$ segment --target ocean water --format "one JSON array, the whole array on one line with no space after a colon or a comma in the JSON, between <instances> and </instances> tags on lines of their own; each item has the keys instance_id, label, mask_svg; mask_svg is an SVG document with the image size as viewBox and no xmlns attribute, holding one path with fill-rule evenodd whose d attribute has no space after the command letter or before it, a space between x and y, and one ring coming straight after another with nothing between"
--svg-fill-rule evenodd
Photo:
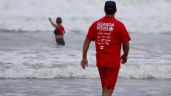
<instances>
[{"instance_id":1,"label":"ocean water","mask_svg":"<svg viewBox=\"0 0 171 96\"><path fill-rule=\"evenodd\" d=\"M87 31L87 29L94 20L96 20L104 15L103 9L105 0L84 0L86 1L74 0L39 0L0 0L0 29L3 30L16 30L23 31L21 30L32 31L43 31L52 30L52 28L48 21L48 17L52 17L55 21L56 16L60 16L63 18L63 22L66 27L66 31L77 30L83 32ZM150 32L157 33L167 33L171 31L170 24L171 26L171 19L170 15L171 11L171 1L169 0L116 0L118 12L117 11L116 17L122 21L126 24L126 26L130 32L143 33L152 33Z\"/></svg>"},{"instance_id":2,"label":"ocean water","mask_svg":"<svg viewBox=\"0 0 171 96\"><path fill-rule=\"evenodd\" d=\"M104 15L103 8L105 0L86 0L84 1L76 0L17 0L0 0L0 13L3 15L0 15L0 78L4 79L9 78L69 78L99 78L95 63L95 52L94 45L92 44L89 51L88 58L89 62L89 66L86 70L82 70L80 66L81 54L82 46L85 35L88 28L93 21L99 18ZM133 79L171 79L171 45L169 45L171 42L171 26L170 28L171 22L170 12L171 10L171 0L116 0L118 9L116 16L119 19L124 22L128 30L131 34L132 39L131 43L131 47L128 64L122 66L119 76L120 78ZM66 47L56 47L53 34L53 29L48 21L48 17L56 18L57 16L61 16L63 19L63 23L66 29L66 33L65 37L67 45Z\"/></svg>"},{"instance_id":3,"label":"ocean water","mask_svg":"<svg viewBox=\"0 0 171 96\"><path fill-rule=\"evenodd\" d=\"M0 39L1 37L0 44L0 78L4 79L13 78L25 79L30 78L77 78L99 78L98 72L96 67L95 52L94 43L91 44L88 55L89 67L84 71L80 66L80 62L81 58L82 48L83 41L85 37L85 34L79 35L75 33L66 33L65 38L67 46L63 47L57 47L54 39L53 32L36 32L38 33L30 32L19 33L17 32L0 32ZM152 33L153 37L142 34L131 34L132 37L130 53L128 63L124 65L122 65L119 76L120 78L131 79L171 79L171 50L170 52L171 45L167 45L171 42L171 40L168 39L171 38L171 35L165 34L153 34Z\"/></svg>"}]
</instances>

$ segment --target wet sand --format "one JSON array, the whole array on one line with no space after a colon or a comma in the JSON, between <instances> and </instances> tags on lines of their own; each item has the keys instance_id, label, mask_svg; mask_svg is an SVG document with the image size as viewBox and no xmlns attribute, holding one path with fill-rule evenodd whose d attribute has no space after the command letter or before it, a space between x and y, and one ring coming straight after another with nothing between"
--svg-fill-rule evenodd
<instances>
[{"instance_id":1,"label":"wet sand","mask_svg":"<svg viewBox=\"0 0 171 96\"><path fill-rule=\"evenodd\" d=\"M68 78L64 78L62 79L14 79L0 80L0 96L100 96L101 91L99 79L80 79ZM171 81L169 80L131 80L119 79L114 92L113 96L170 96L171 94L170 89L171 91Z\"/></svg>"}]
</instances>

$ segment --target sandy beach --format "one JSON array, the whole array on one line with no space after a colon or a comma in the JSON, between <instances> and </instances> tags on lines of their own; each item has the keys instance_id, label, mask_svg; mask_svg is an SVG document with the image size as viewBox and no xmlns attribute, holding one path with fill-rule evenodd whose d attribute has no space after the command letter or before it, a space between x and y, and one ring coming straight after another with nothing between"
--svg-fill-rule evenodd
<instances>
[{"instance_id":1,"label":"sandy beach","mask_svg":"<svg viewBox=\"0 0 171 96\"><path fill-rule=\"evenodd\" d=\"M100 83L98 79L80 79L68 78L65 78L61 79L18 79L10 80L12 79L6 80L0 80L0 96L101 96L100 94L101 92ZM131 80L119 79L117 85L115 89L116 89L113 95L114 96L170 96L171 94L170 89L171 91L171 85L170 80Z\"/></svg>"}]
</instances>

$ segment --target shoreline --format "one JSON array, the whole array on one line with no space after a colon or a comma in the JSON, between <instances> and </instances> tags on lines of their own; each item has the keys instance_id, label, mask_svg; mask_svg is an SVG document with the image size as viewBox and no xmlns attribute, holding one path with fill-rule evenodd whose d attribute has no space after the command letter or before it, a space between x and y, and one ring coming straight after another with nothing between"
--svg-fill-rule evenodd
<instances>
[{"instance_id":1,"label":"shoreline","mask_svg":"<svg viewBox=\"0 0 171 96\"><path fill-rule=\"evenodd\" d=\"M44 80L28 79L21 80L17 79L19 80L0 80L0 96L9 96L9 94L13 96L100 96L101 92L100 80L98 79L50 79L52 80L48 79ZM170 80L131 80L119 79L115 88L115 92L114 92L113 96L169 96L171 95L170 88L171 90L171 85Z\"/></svg>"}]
</instances>

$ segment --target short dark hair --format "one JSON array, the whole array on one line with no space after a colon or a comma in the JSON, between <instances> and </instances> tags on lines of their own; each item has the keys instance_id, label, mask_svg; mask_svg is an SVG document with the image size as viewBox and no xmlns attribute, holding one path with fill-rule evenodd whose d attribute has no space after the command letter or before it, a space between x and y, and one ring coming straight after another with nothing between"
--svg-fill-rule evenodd
<instances>
[{"instance_id":1,"label":"short dark hair","mask_svg":"<svg viewBox=\"0 0 171 96\"><path fill-rule=\"evenodd\" d=\"M115 1L106 1L105 4L104 9L105 13L110 15L111 14L117 13L116 12L117 10Z\"/></svg>"},{"instance_id":2,"label":"short dark hair","mask_svg":"<svg viewBox=\"0 0 171 96\"><path fill-rule=\"evenodd\" d=\"M57 17L56 20L57 23L60 24L62 23L62 18L61 17Z\"/></svg>"}]
</instances>

